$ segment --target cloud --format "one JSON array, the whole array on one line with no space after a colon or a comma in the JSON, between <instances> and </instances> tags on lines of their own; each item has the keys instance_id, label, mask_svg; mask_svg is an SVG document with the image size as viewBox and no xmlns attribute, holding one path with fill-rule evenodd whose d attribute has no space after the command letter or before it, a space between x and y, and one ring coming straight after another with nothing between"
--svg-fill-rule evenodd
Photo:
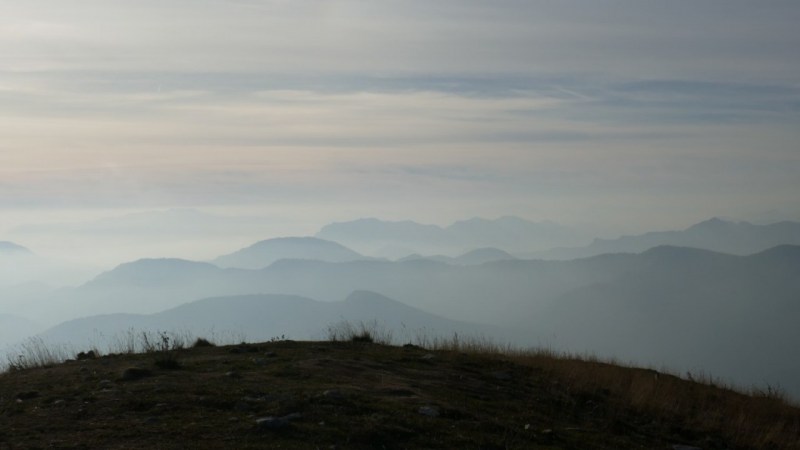
<instances>
[{"instance_id":1,"label":"cloud","mask_svg":"<svg viewBox=\"0 0 800 450\"><path fill-rule=\"evenodd\" d=\"M510 1L332 1L86 0L77 5L53 0L29 0L0 7L0 206L179 205L335 202L338 196L374 206L400 192L412 212L420 197L436 205L452 205L455 196L464 209L492 207L501 214L518 212L535 199L560 212L567 197L573 205L612 204L615 198L656 208L665 197L702 211L699 199L734 209L757 203L778 208L800 184L797 145L800 105L797 21L800 10L793 1L769 1L769 6L736 0L694 2L608 1Z\"/></svg>"},{"instance_id":2,"label":"cloud","mask_svg":"<svg viewBox=\"0 0 800 450\"><path fill-rule=\"evenodd\" d=\"M794 27L800 14L792 1L770 1L768 7L750 2L718 0L664 3L647 1L547 2L498 1L489 3L459 0L428 2L423 0L371 2L361 0L232 2L179 0L126 2L121 0L85 1L78 7L54 0L34 0L6 7L0 23L0 45L5 69L140 71L157 69L169 72L251 72L296 74L304 72L391 74L486 74L577 73L646 78L763 79L781 80L794 79L800 65L793 53L800 41Z\"/></svg>"}]
</instances>

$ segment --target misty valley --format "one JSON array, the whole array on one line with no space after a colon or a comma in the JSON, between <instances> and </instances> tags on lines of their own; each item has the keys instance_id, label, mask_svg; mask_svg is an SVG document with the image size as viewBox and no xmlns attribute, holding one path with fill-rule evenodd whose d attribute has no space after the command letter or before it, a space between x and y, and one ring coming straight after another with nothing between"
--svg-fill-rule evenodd
<instances>
[{"instance_id":1,"label":"misty valley","mask_svg":"<svg viewBox=\"0 0 800 450\"><path fill-rule=\"evenodd\" d=\"M324 339L329 328L343 322L369 324L385 331L397 345L441 337L473 337L519 348L535 347L608 359L685 376L706 376L746 389L754 387L784 390L794 400L800 399L800 359L794 357L800 337L800 222L783 222L761 225L713 218L683 230L654 232L611 239L595 239L551 222L532 222L511 216L494 220L470 219L446 227L369 219L335 223L322 227L315 236L265 239L205 261L158 257L133 260L100 271L57 262L18 242L0 242L0 349L4 349L3 363L12 362L29 339L75 353L94 348L107 353L116 340L132 332L168 332L229 341L263 342L278 337L300 341ZM141 226L157 229L162 225L155 221Z\"/></svg>"}]
</instances>

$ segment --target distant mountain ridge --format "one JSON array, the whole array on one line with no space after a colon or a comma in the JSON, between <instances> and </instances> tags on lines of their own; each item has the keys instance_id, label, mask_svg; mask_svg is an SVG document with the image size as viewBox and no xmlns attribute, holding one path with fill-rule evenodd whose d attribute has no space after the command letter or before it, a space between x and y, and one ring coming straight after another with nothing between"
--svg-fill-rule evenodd
<instances>
[{"instance_id":1,"label":"distant mountain ridge","mask_svg":"<svg viewBox=\"0 0 800 450\"><path fill-rule=\"evenodd\" d=\"M354 325L374 323L382 329L398 333L406 329L408 336L394 335L397 340L412 340L414 332L425 332L433 336L449 336L453 333L474 334L492 331L489 327L455 321L431 314L373 292L355 291L341 301L323 302L300 296L290 295L249 295L207 298L187 303L159 313L149 315L115 314L82 318L59 324L40 335L50 342L67 343L78 346L87 345L101 336L111 338L117 333L133 328L138 331L179 330L210 338L209 333L238 333L248 340L267 340L279 336L301 340L324 339L327 328L343 321L347 321Z\"/></svg>"},{"instance_id":2,"label":"distant mountain ridge","mask_svg":"<svg viewBox=\"0 0 800 450\"><path fill-rule=\"evenodd\" d=\"M303 259L330 262L344 262L365 259L362 255L338 243L313 237L284 237L264 240L230 254L224 255L214 259L212 263L223 268L235 268L260 269L268 266L282 259Z\"/></svg>"},{"instance_id":3,"label":"distant mountain ridge","mask_svg":"<svg viewBox=\"0 0 800 450\"><path fill-rule=\"evenodd\" d=\"M422 224L411 221L386 221L373 218L362 219L326 225L317 233L317 237L332 240L362 251L395 259L414 253L425 253L438 252L448 254L460 254L470 249L492 247L512 253L516 252L538 250L567 245L575 245L583 242L583 237L570 228L550 222L533 222L513 216L505 216L494 220L475 218L456 222L446 227Z\"/></svg>"},{"instance_id":4,"label":"distant mountain ridge","mask_svg":"<svg viewBox=\"0 0 800 450\"><path fill-rule=\"evenodd\" d=\"M505 251L494 248L488 247L473 250L456 257L450 257L442 255L426 256L415 254L410 255L400 259L401 262L410 261L427 260L458 265L478 265L491 262L511 260L516 260L517 258Z\"/></svg>"},{"instance_id":5,"label":"distant mountain ridge","mask_svg":"<svg viewBox=\"0 0 800 450\"><path fill-rule=\"evenodd\" d=\"M639 235L625 236L615 239L596 239L589 245L584 247L556 248L526 255L530 257L565 260L585 257L607 253L639 253L658 246L667 245L696 248L738 255L750 255L780 245L800 245L800 222L784 221L766 225L757 225L747 222L736 222L717 218L713 218L678 231L670 231L650 232Z\"/></svg>"},{"instance_id":6,"label":"distant mountain ridge","mask_svg":"<svg viewBox=\"0 0 800 450\"><path fill-rule=\"evenodd\" d=\"M27 248L12 242L6 241L0 241L0 256L5 255L18 255L22 254L29 255L34 254Z\"/></svg>"}]
</instances>

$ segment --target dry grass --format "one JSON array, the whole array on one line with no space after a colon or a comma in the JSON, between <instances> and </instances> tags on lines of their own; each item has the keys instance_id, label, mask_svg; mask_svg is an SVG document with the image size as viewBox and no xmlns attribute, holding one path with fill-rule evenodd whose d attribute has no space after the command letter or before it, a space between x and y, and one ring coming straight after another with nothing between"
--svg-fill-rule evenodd
<instances>
[{"instance_id":1,"label":"dry grass","mask_svg":"<svg viewBox=\"0 0 800 450\"><path fill-rule=\"evenodd\" d=\"M613 400L609 414L617 415L630 408L647 416L674 423L680 423L684 428L721 436L738 447L759 449L800 448L800 409L787 398L785 392L769 386L763 389L753 388L748 392L743 392L707 375L687 374L685 379L667 372L625 366L616 361L602 361L590 355L579 356L560 353L547 349L521 349L508 345L499 345L484 337L473 338L454 335L450 338L419 339L421 346L429 349L487 356L496 355L542 371L567 387L570 392L582 398L604 397Z\"/></svg>"},{"instance_id":2,"label":"dry grass","mask_svg":"<svg viewBox=\"0 0 800 450\"><path fill-rule=\"evenodd\" d=\"M5 369L10 371L23 370L39 367L50 367L63 361L74 355L73 350L66 346L48 345L41 337L31 337L6 353L6 365Z\"/></svg>"}]
</instances>

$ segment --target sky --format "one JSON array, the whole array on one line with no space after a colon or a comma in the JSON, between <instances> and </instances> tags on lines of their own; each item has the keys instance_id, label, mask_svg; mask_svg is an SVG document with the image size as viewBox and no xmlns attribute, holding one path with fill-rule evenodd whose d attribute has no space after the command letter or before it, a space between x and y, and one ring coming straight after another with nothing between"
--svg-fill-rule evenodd
<instances>
[{"instance_id":1,"label":"sky","mask_svg":"<svg viewBox=\"0 0 800 450\"><path fill-rule=\"evenodd\" d=\"M23 225L99 219L133 211L196 208L209 212L274 219L280 234L292 227L305 233L335 220L375 217L445 224L461 218L511 215L621 232L682 228L715 215L757 221L800 219L800 3L795 1L687 0L500 1L213 0L30 0L0 2L0 237Z\"/></svg>"}]
</instances>

